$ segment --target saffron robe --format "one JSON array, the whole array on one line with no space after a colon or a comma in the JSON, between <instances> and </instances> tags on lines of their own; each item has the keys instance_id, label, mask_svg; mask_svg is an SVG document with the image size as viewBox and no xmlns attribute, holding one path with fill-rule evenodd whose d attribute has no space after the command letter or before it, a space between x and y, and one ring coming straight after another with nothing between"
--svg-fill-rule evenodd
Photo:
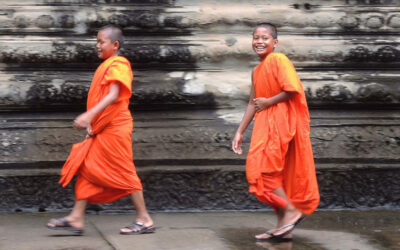
<instances>
[{"instance_id":1,"label":"saffron robe","mask_svg":"<svg viewBox=\"0 0 400 250\"><path fill-rule=\"evenodd\" d=\"M128 107L131 95L133 75L129 61L126 58L119 56L107 58L97 69L94 75L90 88L87 101L87 110L89 110L101 101L109 92L110 86L117 83L120 87L119 95L116 101L108 106L102 111L96 115L91 124L94 137L87 138L82 142L73 145L72 150L68 158L61 171L61 178L59 182L64 188L71 181L74 175L78 176L75 188L76 200L82 200L86 199L91 203L107 203L113 201L142 189L142 185L140 180L136 173L135 166L133 162L132 143L133 119Z\"/></svg>"},{"instance_id":2,"label":"saffron robe","mask_svg":"<svg viewBox=\"0 0 400 250\"><path fill-rule=\"evenodd\" d=\"M246 163L246 173L249 184L249 192L255 194L259 200L270 205L275 209L279 207L284 208L287 204L286 200L271 192L277 188L282 187L293 205L304 214L310 214L317 208L319 201L319 193L310 138L310 119L304 91L299 78L293 65L283 53L272 53L265 57L253 71L253 82L256 98L261 97L269 98L278 94L283 91L295 93L288 101L277 103L255 114L254 123L249 152Z\"/></svg>"}]
</instances>

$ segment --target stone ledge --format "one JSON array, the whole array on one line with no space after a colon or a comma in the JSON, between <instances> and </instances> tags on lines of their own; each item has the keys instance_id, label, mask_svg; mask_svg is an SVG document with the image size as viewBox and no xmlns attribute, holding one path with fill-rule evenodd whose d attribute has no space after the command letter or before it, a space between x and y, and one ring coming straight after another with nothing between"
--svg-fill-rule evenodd
<instances>
[{"instance_id":1,"label":"stone ledge","mask_svg":"<svg viewBox=\"0 0 400 250\"><path fill-rule=\"evenodd\" d=\"M211 171L238 172L245 172L245 162L240 165L203 165L199 166L177 165L164 165L140 167L136 166L138 174L147 174L155 172L160 173L169 173L192 172L202 173ZM316 164L316 171L343 171L366 170L377 170L381 169L388 170L395 170L400 169L400 162L391 164L373 163L338 164L330 163L324 163ZM46 168L28 169L24 168L18 169L2 169L1 167L2 163L0 163L0 177L6 177L17 176L21 177L26 176L59 176L61 170L61 166L57 168Z\"/></svg>"},{"instance_id":2,"label":"stone ledge","mask_svg":"<svg viewBox=\"0 0 400 250\"><path fill-rule=\"evenodd\" d=\"M156 112L134 112L135 130L132 137L135 163L139 166L176 165L221 165L228 164L241 165L244 161L250 139L250 129L245 135L243 143L245 150L244 154L240 156L233 154L231 147L231 141L238 125L236 121L227 120L215 111L205 110L198 111ZM313 146L314 156L317 163L335 163L339 164L358 163L395 163L400 160L399 113L395 110L337 111L311 110L311 141ZM32 163L31 169L39 165L44 168L60 167L67 157L72 145L84 139L84 133L74 130L71 126L72 120L78 113L71 113L57 114L53 113L31 114L15 113L0 115L0 150L1 162L19 168L18 163L26 164ZM242 110L224 110L230 114L238 113L240 118L244 115Z\"/></svg>"},{"instance_id":3,"label":"stone ledge","mask_svg":"<svg viewBox=\"0 0 400 250\"><path fill-rule=\"evenodd\" d=\"M157 110L158 109L171 110L189 108L213 109L242 106L247 104L250 86L250 70L230 73L228 78L226 72L218 71L214 72L210 71L192 72L176 71L167 73L159 71L146 71L139 70L134 72L136 76L133 85L134 90L131 100L131 107L137 109ZM0 71L0 111L27 111L31 110L47 112L51 110L85 110L86 100L92 74L87 71L74 71L66 72L58 71L50 73L46 71L38 73L34 71L26 72ZM393 71L373 75L373 71L360 72L340 71L335 75L330 72L318 71L313 72L305 71L299 71L299 76L303 78L302 82L306 93L309 107L314 108L322 107L333 109L337 109L339 105L347 108L356 106L360 108L380 106L378 107L398 108L400 104L400 90L393 79L400 78L400 73ZM365 74L372 75L366 78Z\"/></svg>"},{"instance_id":4,"label":"stone ledge","mask_svg":"<svg viewBox=\"0 0 400 250\"><path fill-rule=\"evenodd\" d=\"M143 183L146 201L148 208L154 211L179 210L183 211L192 210L226 210L263 209L267 208L246 191L248 187L243 166L228 166L204 166L200 167L184 166L163 166L138 168L138 173ZM372 208L386 206L399 207L400 191L398 184L400 173L398 164L352 164L340 166L336 164L318 164L317 173L321 195L321 202L319 208L329 209L348 208ZM63 190L57 183L59 178L58 174L59 170L27 170L22 171L14 170L0 170L0 211L32 211L39 210L58 211L67 209L72 206L74 198L72 184ZM133 208L127 197L113 203L100 205L90 205L90 209L98 211L104 210L113 211L129 210Z\"/></svg>"},{"instance_id":5,"label":"stone ledge","mask_svg":"<svg viewBox=\"0 0 400 250\"><path fill-rule=\"evenodd\" d=\"M388 68L397 69L399 65L400 44L394 36L387 36L378 43L366 40L362 37L346 37L340 40L335 36L321 38L313 36L282 36L277 52L283 52L294 62L296 66L309 65L315 68L322 67L336 68L336 66L350 68ZM168 40L160 40L150 44L140 41L127 41L124 48L120 50L122 55L126 56L133 64L145 64L149 63L164 64L183 64L189 69L194 69L199 65L206 63L218 64L226 62L236 58L247 61L252 61L256 58L251 48L251 37L244 35L237 37L238 41L235 45L229 46L222 35L216 36L199 35L195 36L181 37L171 45ZM95 40L90 37L83 41L77 40L67 40L63 38L53 38L49 40L45 37L29 37L22 40L4 40L0 39L0 63L39 66L36 64L73 64L86 63L86 65L99 63L99 60L95 51ZM296 45L291 41L296 40ZM297 44L303 45L299 48Z\"/></svg>"}]
</instances>

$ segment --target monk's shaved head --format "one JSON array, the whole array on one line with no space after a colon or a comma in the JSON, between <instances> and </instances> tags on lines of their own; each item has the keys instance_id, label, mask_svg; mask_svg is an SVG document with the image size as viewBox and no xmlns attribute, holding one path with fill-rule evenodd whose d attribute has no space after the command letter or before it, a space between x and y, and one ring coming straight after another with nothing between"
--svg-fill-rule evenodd
<instances>
[{"instance_id":1,"label":"monk's shaved head","mask_svg":"<svg viewBox=\"0 0 400 250\"><path fill-rule=\"evenodd\" d=\"M111 41L112 42L118 41L119 43L119 49L123 46L124 40L123 34L121 28L115 25L107 25L103 27L98 32L103 31L107 32L107 34Z\"/></svg>"},{"instance_id":2,"label":"monk's shaved head","mask_svg":"<svg viewBox=\"0 0 400 250\"><path fill-rule=\"evenodd\" d=\"M259 23L259 25L258 23L254 29L253 34L256 29L261 27L267 29L270 33L273 38L276 39L278 38L278 34L276 26L270 23Z\"/></svg>"}]
</instances>

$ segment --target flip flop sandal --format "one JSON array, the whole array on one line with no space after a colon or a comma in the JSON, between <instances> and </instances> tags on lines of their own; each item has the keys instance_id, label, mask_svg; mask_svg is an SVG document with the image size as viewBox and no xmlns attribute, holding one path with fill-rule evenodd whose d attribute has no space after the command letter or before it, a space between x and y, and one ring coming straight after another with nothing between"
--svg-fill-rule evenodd
<instances>
[{"instance_id":1,"label":"flip flop sandal","mask_svg":"<svg viewBox=\"0 0 400 250\"><path fill-rule=\"evenodd\" d=\"M148 226L146 227L143 223L139 222L135 222L128 226L124 227L125 228L130 230L130 232L126 232L120 231L120 234L127 235L137 235L142 234L153 233L155 232L155 228L154 225Z\"/></svg>"},{"instance_id":2,"label":"flip flop sandal","mask_svg":"<svg viewBox=\"0 0 400 250\"><path fill-rule=\"evenodd\" d=\"M288 238L282 237L271 237L270 240L270 242L281 243L285 242L289 242L293 241L293 238L292 237Z\"/></svg>"},{"instance_id":3,"label":"flip flop sandal","mask_svg":"<svg viewBox=\"0 0 400 250\"><path fill-rule=\"evenodd\" d=\"M58 218L54 219L54 218L50 220L50 223L54 224L54 226L45 225L47 226L47 228L54 230L64 230L72 232L76 234L83 234L84 230L82 229L76 228L72 226L71 225L69 221L64 217L62 218Z\"/></svg>"},{"instance_id":4,"label":"flip flop sandal","mask_svg":"<svg viewBox=\"0 0 400 250\"><path fill-rule=\"evenodd\" d=\"M288 227L292 226L292 228L288 230L283 233L277 235L272 233L272 238L278 239L284 239L283 237L292 232L298 224L299 225L305 218L305 216L302 216L294 222L293 223L289 223L277 229L276 231L279 231Z\"/></svg>"},{"instance_id":5,"label":"flip flop sandal","mask_svg":"<svg viewBox=\"0 0 400 250\"><path fill-rule=\"evenodd\" d=\"M265 238L256 238L255 236L256 242L289 242L293 240L293 238L278 238L274 236L272 232L267 231L267 232L264 233L268 235L271 237Z\"/></svg>"},{"instance_id":6,"label":"flip flop sandal","mask_svg":"<svg viewBox=\"0 0 400 250\"><path fill-rule=\"evenodd\" d=\"M307 216L302 215L295 223L296 226L302 222L306 217Z\"/></svg>"},{"instance_id":7,"label":"flip flop sandal","mask_svg":"<svg viewBox=\"0 0 400 250\"><path fill-rule=\"evenodd\" d=\"M261 242L272 241L270 240L274 237L272 232L271 232L268 231L264 233L268 235L271 237L265 238L259 238L255 237L255 238L257 242Z\"/></svg>"}]
</instances>

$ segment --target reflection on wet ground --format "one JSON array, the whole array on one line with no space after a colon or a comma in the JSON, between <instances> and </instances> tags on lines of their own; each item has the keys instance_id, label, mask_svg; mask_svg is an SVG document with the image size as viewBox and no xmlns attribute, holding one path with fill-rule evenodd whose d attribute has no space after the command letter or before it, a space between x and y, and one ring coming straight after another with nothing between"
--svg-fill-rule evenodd
<instances>
[{"instance_id":1,"label":"reflection on wet ground","mask_svg":"<svg viewBox=\"0 0 400 250\"><path fill-rule=\"evenodd\" d=\"M275 221L275 216L273 212L264 212L238 211L182 213L152 213L157 229L156 234L151 234L129 237L119 234L119 228L131 221L135 217L131 214L104 214L96 215L90 214L86 217L85 234L79 237L72 236L70 232L48 230L44 226L49 219L63 216L62 214L42 213L0 214L0 249L37 250L73 249L126 250L136 249L145 250L260 250L264 249L275 250L385 250L400 249L400 210L379 211L319 211L306 218L293 233L293 241L284 243L264 242L256 242L254 236L274 227Z\"/></svg>"},{"instance_id":2,"label":"reflection on wet ground","mask_svg":"<svg viewBox=\"0 0 400 250\"><path fill-rule=\"evenodd\" d=\"M330 250L337 249L360 249L364 250L383 249L400 249L400 211L396 210L388 210L384 211L337 211L317 212L307 218L294 232L293 242L276 243L272 242L254 242L254 235L261 233L267 229L256 226L255 228L243 227L220 228L218 231L219 236L225 240L232 249L248 250L259 249L282 250L284 249L305 250L313 249L318 250L326 249Z\"/></svg>"},{"instance_id":3,"label":"reflection on wet ground","mask_svg":"<svg viewBox=\"0 0 400 250\"><path fill-rule=\"evenodd\" d=\"M240 229L234 228L224 228L219 232L221 237L225 239L231 247L231 249L250 250L257 249L286 250L293 249L297 249L302 250L311 249L309 245L303 244L301 240L297 240L298 238L291 242L284 242L280 243L272 242L257 242L253 240L255 235L265 231L265 229L259 228L244 228ZM322 247L313 249L323 249ZM295 248L292 247L295 246Z\"/></svg>"}]
</instances>

